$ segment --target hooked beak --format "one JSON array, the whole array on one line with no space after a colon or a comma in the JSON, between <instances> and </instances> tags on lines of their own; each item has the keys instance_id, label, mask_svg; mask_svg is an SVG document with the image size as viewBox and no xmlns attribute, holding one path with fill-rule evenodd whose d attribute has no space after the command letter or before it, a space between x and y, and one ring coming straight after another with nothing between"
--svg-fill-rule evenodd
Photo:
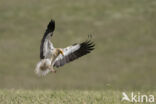
<instances>
[{"instance_id":1,"label":"hooked beak","mask_svg":"<svg viewBox=\"0 0 156 104\"><path fill-rule=\"evenodd\" d=\"M59 48L60 53L64 56L64 54L62 50L60 49Z\"/></svg>"}]
</instances>

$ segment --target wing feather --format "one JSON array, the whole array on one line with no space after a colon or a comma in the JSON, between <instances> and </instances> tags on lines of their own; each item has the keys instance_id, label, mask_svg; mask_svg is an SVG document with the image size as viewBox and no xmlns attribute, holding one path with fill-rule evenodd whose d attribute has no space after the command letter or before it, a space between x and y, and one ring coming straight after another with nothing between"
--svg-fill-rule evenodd
<instances>
[{"instance_id":1,"label":"wing feather","mask_svg":"<svg viewBox=\"0 0 156 104\"><path fill-rule=\"evenodd\" d=\"M55 68L56 67L60 67L67 63L68 63L77 59L80 57L81 57L89 53L93 50L94 50L94 48L95 44L89 40L87 41L86 41L82 43L79 44L75 44L66 48L63 49L64 56L60 55L57 57L54 63Z\"/></svg>"},{"instance_id":2,"label":"wing feather","mask_svg":"<svg viewBox=\"0 0 156 104\"><path fill-rule=\"evenodd\" d=\"M53 33L54 29L55 31L55 21L53 20L51 20L48 25L43 37L41 41L40 50L40 59L44 59L46 56L50 48L51 49L53 47L52 43L48 41L46 41L47 38L51 38L48 36L51 35L52 37Z\"/></svg>"}]
</instances>

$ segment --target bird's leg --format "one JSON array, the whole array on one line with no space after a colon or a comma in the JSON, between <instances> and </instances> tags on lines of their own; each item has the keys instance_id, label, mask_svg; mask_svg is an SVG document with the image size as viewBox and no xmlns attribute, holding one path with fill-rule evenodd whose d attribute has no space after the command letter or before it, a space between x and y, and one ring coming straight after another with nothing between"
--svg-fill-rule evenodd
<instances>
[{"instance_id":1,"label":"bird's leg","mask_svg":"<svg viewBox=\"0 0 156 104\"><path fill-rule=\"evenodd\" d=\"M56 73L56 69L55 71L52 66L47 67L51 70L49 71Z\"/></svg>"}]
</instances>

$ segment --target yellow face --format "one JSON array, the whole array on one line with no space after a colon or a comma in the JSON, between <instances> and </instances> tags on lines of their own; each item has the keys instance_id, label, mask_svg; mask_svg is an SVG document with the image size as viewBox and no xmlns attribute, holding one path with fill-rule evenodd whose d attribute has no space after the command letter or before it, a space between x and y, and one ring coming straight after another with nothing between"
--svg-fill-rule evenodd
<instances>
[{"instance_id":1,"label":"yellow face","mask_svg":"<svg viewBox=\"0 0 156 104\"><path fill-rule=\"evenodd\" d=\"M63 51L61 49L57 49L59 50L59 55L61 53L64 57Z\"/></svg>"}]
</instances>

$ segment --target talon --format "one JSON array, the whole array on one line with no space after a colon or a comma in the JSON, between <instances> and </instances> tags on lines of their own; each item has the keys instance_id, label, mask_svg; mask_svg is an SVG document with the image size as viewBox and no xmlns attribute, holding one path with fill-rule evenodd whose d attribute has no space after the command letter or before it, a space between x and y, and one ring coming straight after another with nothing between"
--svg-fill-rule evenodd
<instances>
[{"instance_id":1,"label":"talon","mask_svg":"<svg viewBox=\"0 0 156 104\"><path fill-rule=\"evenodd\" d=\"M51 66L47 67L51 70L49 71L56 73L56 69L55 71Z\"/></svg>"},{"instance_id":2,"label":"talon","mask_svg":"<svg viewBox=\"0 0 156 104\"><path fill-rule=\"evenodd\" d=\"M50 71L56 73L56 70L52 70Z\"/></svg>"}]
</instances>

